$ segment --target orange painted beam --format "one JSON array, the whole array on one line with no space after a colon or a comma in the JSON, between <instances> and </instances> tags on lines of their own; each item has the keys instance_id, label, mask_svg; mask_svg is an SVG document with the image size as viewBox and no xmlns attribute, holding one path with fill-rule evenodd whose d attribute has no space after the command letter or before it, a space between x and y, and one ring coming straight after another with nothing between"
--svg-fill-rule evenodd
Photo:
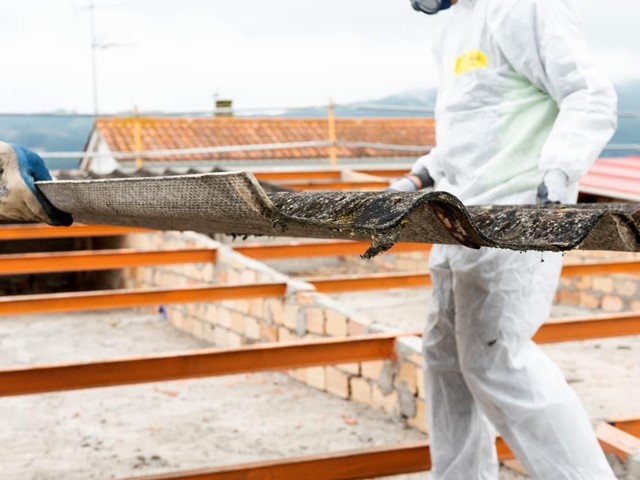
<instances>
[{"instance_id":1,"label":"orange painted beam","mask_svg":"<svg viewBox=\"0 0 640 480\"><path fill-rule=\"evenodd\" d=\"M216 261L216 248L194 249L151 251L137 251L129 249L20 254L0 255L0 275L48 273L81 270L101 270L150 265L191 263ZM270 244L235 245L234 250L246 256L256 259L266 259L363 254L370 244L366 242L339 241L319 242L301 242ZM389 251L395 253L415 251L428 251L432 245L415 243L399 243Z\"/></svg>"},{"instance_id":2,"label":"orange painted beam","mask_svg":"<svg viewBox=\"0 0 640 480\"><path fill-rule=\"evenodd\" d=\"M411 444L387 446L299 457L197 470L133 477L128 480L180 480L238 480L242 479L297 480L354 480L427 471L431 468L429 442L418 442Z\"/></svg>"},{"instance_id":3,"label":"orange painted beam","mask_svg":"<svg viewBox=\"0 0 640 480\"><path fill-rule=\"evenodd\" d=\"M255 259L267 259L324 256L334 256L362 254L369 246L370 242L342 241L313 241L309 242L296 242L265 244L260 243L232 246L237 252ZM622 273L637 273L640 269L640 260L631 260L629 261L593 263L587 264L572 264L563 266L562 277L588 275L598 275ZM433 245L421 243L398 243L387 253L401 253L417 251L429 251ZM429 272L423 272L426 276Z\"/></svg>"},{"instance_id":4,"label":"orange painted beam","mask_svg":"<svg viewBox=\"0 0 640 480\"><path fill-rule=\"evenodd\" d=\"M171 289L145 289L96 291L53 294L11 296L0 298L0 315L61 312L101 309L112 309L137 306L167 304L201 302L283 296L286 290L286 283L265 283L263 284L208 286L200 286Z\"/></svg>"},{"instance_id":5,"label":"orange painted beam","mask_svg":"<svg viewBox=\"0 0 640 480\"><path fill-rule=\"evenodd\" d=\"M394 178L401 177L410 173L410 168L397 168L391 167L389 168L358 168L353 170L356 172L376 176L390 178Z\"/></svg>"},{"instance_id":6,"label":"orange painted beam","mask_svg":"<svg viewBox=\"0 0 640 480\"><path fill-rule=\"evenodd\" d=\"M204 469L134 477L127 480L181 480L229 480L252 479L289 480L357 480L428 471L431 467L430 448L427 441L408 444L387 446L275 460ZM502 441L498 438L497 445L499 459L504 460L514 457Z\"/></svg>"},{"instance_id":7,"label":"orange painted beam","mask_svg":"<svg viewBox=\"0 0 640 480\"><path fill-rule=\"evenodd\" d=\"M303 279L307 282L313 284L317 291L324 293L334 293L354 291L377 290L396 288L425 287L431 285L431 276L427 273L385 273L383 274L353 275L326 277L315 277Z\"/></svg>"},{"instance_id":8,"label":"orange painted beam","mask_svg":"<svg viewBox=\"0 0 640 480\"><path fill-rule=\"evenodd\" d=\"M392 333L332 339L325 339L273 344L265 344L233 350L206 350L194 352L74 364L11 368L0 370L0 396L15 395L138 383L272 370L277 370L393 358L395 342L398 337L420 334L416 333ZM628 429L636 428L640 421L619 420L620 424L626 424ZM566 334L552 339L549 334L545 341L565 341ZM566 330L571 333L571 324Z\"/></svg>"},{"instance_id":9,"label":"orange painted beam","mask_svg":"<svg viewBox=\"0 0 640 480\"><path fill-rule=\"evenodd\" d=\"M606 419L606 422L619 429L627 433L640 438L640 416L635 417L620 418L610 419Z\"/></svg>"},{"instance_id":10,"label":"orange painted beam","mask_svg":"<svg viewBox=\"0 0 640 480\"><path fill-rule=\"evenodd\" d=\"M630 456L640 453L640 438L625 432L620 429L606 423L602 423L596 427L596 435L600 444L605 452L614 455L624 462Z\"/></svg>"},{"instance_id":11,"label":"orange painted beam","mask_svg":"<svg viewBox=\"0 0 640 480\"><path fill-rule=\"evenodd\" d=\"M306 180L338 180L342 178L342 172L339 170L284 170L280 171L257 171L253 172L254 176L261 181L281 182L285 181Z\"/></svg>"},{"instance_id":12,"label":"orange painted beam","mask_svg":"<svg viewBox=\"0 0 640 480\"><path fill-rule=\"evenodd\" d=\"M597 339L601 338L640 335L640 312L634 313L617 314L608 316L561 318L551 319L544 323L532 339L538 343L559 343L569 341ZM640 429L640 420L630 419L618 420L620 428ZM421 337L423 332L417 331L406 334Z\"/></svg>"},{"instance_id":13,"label":"orange painted beam","mask_svg":"<svg viewBox=\"0 0 640 480\"><path fill-rule=\"evenodd\" d=\"M389 181L335 181L333 182L325 182L311 183L312 182L299 183L301 182L281 184L284 186L293 190L302 191L338 191L361 190L379 190L389 187Z\"/></svg>"},{"instance_id":14,"label":"orange painted beam","mask_svg":"<svg viewBox=\"0 0 640 480\"><path fill-rule=\"evenodd\" d=\"M178 354L167 354L82 363L20 367L0 370L0 396L7 396L120 385L265 371L278 370L393 358L396 338L395 334L379 334L345 339L327 339L256 345L237 349L210 349Z\"/></svg>"},{"instance_id":15,"label":"orange painted beam","mask_svg":"<svg viewBox=\"0 0 640 480\"><path fill-rule=\"evenodd\" d=\"M505 442L501 437L496 437L496 448L498 456L501 460L514 458L514 455L509 448Z\"/></svg>"},{"instance_id":16,"label":"orange painted beam","mask_svg":"<svg viewBox=\"0 0 640 480\"><path fill-rule=\"evenodd\" d=\"M293 242L268 244L260 243L232 246L235 251L251 258L256 259L270 259L327 256L361 255L370 247L370 242L342 241L313 241L311 242ZM419 251L428 251L432 248L430 244L414 243L397 243L388 253L397 253Z\"/></svg>"},{"instance_id":17,"label":"orange painted beam","mask_svg":"<svg viewBox=\"0 0 640 480\"><path fill-rule=\"evenodd\" d=\"M564 265L562 271L562 276L565 277L572 276L595 275L604 275L626 273L638 273L640 270L640 261L636 260L629 260L631 261L607 262L586 264Z\"/></svg>"},{"instance_id":18,"label":"orange painted beam","mask_svg":"<svg viewBox=\"0 0 640 480\"><path fill-rule=\"evenodd\" d=\"M135 233L142 233L149 232L152 230L130 227L123 227L99 225L89 225L75 224L68 227L53 227L42 224L12 224L8 225L0 225L0 241L15 240L62 238L87 237L116 236L125 235Z\"/></svg>"},{"instance_id":19,"label":"orange painted beam","mask_svg":"<svg viewBox=\"0 0 640 480\"><path fill-rule=\"evenodd\" d=\"M400 288L423 287L431 285L431 278L429 272L414 272L410 273L383 273L373 274L307 278L306 281L315 285L320 292L331 293L362 290L378 290L390 288ZM614 273L637 273L640 268L640 261L629 261L627 262L618 262L582 265L575 265L565 266L562 271L562 277L578 275L609 274ZM409 244L395 251L413 251L416 244ZM293 254L293 248L288 254ZM250 250L247 255L251 255Z\"/></svg>"},{"instance_id":20,"label":"orange painted beam","mask_svg":"<svg viewBox=\"0 0 640 480\"><path fill-rule=\"evenodd\" d=\"M217 254L216 249L196 249L149 251L137 251L129 249L120 249L117 250L79 251L65 252L0 255L0 275L27 274L115 269L149 265L215 262Z\"/></svg>"},{"instance_id":21,"label":"orange painted beam","mask_svg":"<svg viewBox=\"0 0 640 480\"><path fill-rule=\"evenodd\" d=\"M562 318L548 320L532 338L538 343L549 343L623 336L636 335L640 334L640 312L632 312L630 313L613 314L606 316Z\"/></svg>"},{"instance_id":22,"label":"orange painted beam","mask_svg":"<svg viewBox=\"0 0 640 480\"><path fill-rule=\"evenodd\" d=\"M294 242L267 244L257 243L233 246L234 250L246 256L256 259L266 259L327 256L355 255L364 253L369 246L370 242L342 241L312 241L310 242ZM637 273L640 269L640 261L633 260L629 261L593 263L587 264L565 265L562 270L562 277L588 275L597 275L623 273ZM433 245L421 243L398 243L387 253L403 253L417 251L430 251ZM428 275L428 272L421 272L420 274Z\"/></svg>"}]
</instances>

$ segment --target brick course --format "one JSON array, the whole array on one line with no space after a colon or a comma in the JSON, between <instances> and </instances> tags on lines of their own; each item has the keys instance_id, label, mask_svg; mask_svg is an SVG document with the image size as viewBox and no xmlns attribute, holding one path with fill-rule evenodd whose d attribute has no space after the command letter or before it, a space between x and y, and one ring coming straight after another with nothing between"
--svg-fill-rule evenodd
<instances>
[{"instance_id":1,"label":"brick course","mask_svg":"<svg viewBox=\"0 0 640 480\"><path fill-rule=\"evenodd\" d=\"M556 303L571 305L592 310L601 310L611 313L636 310L640 309L640 273L630 272L631 273L620 274L567 277L561 279L556 298ZM590 263L640 260L640 254L615 252L591 252L573 251L565 254L565 264L586 264Z\"/></svg>"}]
</instances>

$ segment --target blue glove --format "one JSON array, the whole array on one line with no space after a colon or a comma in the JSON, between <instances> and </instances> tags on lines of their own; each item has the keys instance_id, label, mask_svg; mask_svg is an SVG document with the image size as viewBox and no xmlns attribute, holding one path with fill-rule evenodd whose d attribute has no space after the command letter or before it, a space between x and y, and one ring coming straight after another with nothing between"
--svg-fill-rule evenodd
<instances>
[{"instance_id":1,"label":"blue glove","mask_svg":"<svg viewBox=\"0 0 640 480\"><path fill-rule=\"evenodd\" d=\"M421 167L416 171L412 171L410 175L406 175L392 184L387 189L387 191L410 192L415 192L421 189L432 187L436 184L425 167Z\"/></svg>"},{"instance_id":2,"label":"blue glove","mask_svg":"<svg viewBox=\"0 0 640 480\"><path fill-rule=\"evenodd\" d=\"M34 152L22 147L0 142L0 221L13 222L36 222L40 221L59 226L67 226L72 224L73 220L70 214L59 210L51 204L48 200L35 186L35 181L52 179L42 159Z\"/></svg>"},{"instance_id":3,"label":"blue glove","mask_svg":"<svg viewBox=\"0 0 640 480\"><path fill-rule=\"evenodd\" d=\"M538 186L537 195L537 203L543 205L567 203L568 188L568 177L565 172L559 169L553 169L546 172L543 178L543 182Z\"/></svg>"}]
</instances>

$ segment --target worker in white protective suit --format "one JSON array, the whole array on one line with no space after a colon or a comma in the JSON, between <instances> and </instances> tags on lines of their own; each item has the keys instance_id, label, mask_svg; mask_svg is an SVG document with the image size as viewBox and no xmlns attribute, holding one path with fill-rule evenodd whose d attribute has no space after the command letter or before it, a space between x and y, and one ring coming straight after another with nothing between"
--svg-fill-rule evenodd
<instances>
[{"instance_id":1,"label":"worker in white protective suit","mask_svg":"<svg viewBox=\"0 0 640 480\"><path fill-rule=\"evenodd\" d=\"M616 127L617 98L612 86L598 71L590 58L576 8L572 0L411 0L415 9L432 14L451 7L434 46L441 78L436 107L437 147L416 162L410 175L392 185L391 190L412 191L431 186L454 194L466 205L498 204L573 203L577 200L577 182L587 172L610 139ZM533 479L607 480L615 478L593 432L584 408L557 368L530 338L547 318L561 269L562 256L556 253L520 252L438 245L432 249L430 261L434 298L424 338L426 365L426 396L433 467L431 479L440 480L498 479L498 465L494 436L496 428Z\"/></svg>"},{"instance_id":2,"label":"worker in white protective suit","mask_svg":"<svg viewBox=\"0 0 640 480\"><path fill-rule=\"evenodd\" d=\"M44 180L51 180L51 176L41 157L31 150L4 142L0 142L0 223L15 222L44 222L54 225L66 226L72 224L72 216L59 210L51 204L35 185L35 181Z\"/></svg>"}]
</instances>

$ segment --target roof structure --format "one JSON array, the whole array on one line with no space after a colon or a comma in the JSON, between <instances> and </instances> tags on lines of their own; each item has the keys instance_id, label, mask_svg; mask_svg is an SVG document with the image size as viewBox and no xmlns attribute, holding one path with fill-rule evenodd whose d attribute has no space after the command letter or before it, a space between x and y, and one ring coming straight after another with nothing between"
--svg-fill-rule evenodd
<instances>
[{"instance_id":1,"label":"roof structure","mask_svg":"<svg viewBox=\"0 0 640 480\"><path fill-rule=\"evenodd\" d=\"M72 214L75 220L83 223L121 225L168 230L190 230L210 234L217 233L362 240L373 242L364 257L371 257L390 248L398 241L450 244L458 244L473 248L494 247L516 250L563 251L579 248L589 250L640 251L640 210L636 204L590 204L550 207L524 206L482 206L466 208L455 196L442 192L405 194L392 192L285 192L265 193L251 173L240 172L161 177L76 181L38 182L38 187L56 207Z\"/></svg>"},{"instance_id":2,"label":"roof structure","mask_svg":"<svg viewBox=\"0 0 640 480\"><path fill-rule=\"evenodd\" d=\"M89 142L88 148L105 148L111 152L156 151L210 147L220 147L274 144L293 144L303 142L318 142L321 146L296 146L274 149L233 151L214 153L192 153L145 158L146 169L169 162L179 168L181 163L215 160L299 160L329 158L329 127L327 119L223 117L207 118L104 118L96 121L92 137L101 138L101 147L94 141ZM414 146L425 145L425 153L435 142L435 124L432 118L339 118L335 120L337 157L346 159L389 158L403 157L413 160L419 155ZM600 158L580 183L580 191L589 196L630 201L640 201L640 157ZM396 148L385 150L383 145L405 145L413 147L405 151ZM97 170L113 177L112 171L120 167L113 162L106 170ZM169 168L163 175L174 174ZM115 176L131 176L129 172Z\"/></svg>"},{"instance_id":3,"label":"roof structure","mask_svg":"<svg viewBox=\"0 0 640 480\"><path fill-rule=\"evenodd\" d=\"M631 201L640 202L640 157L628 156L630 157L604 158L600 158L580 182L580 191L583 193L593 195L600 197L621 199Z\"/></svg>"},{"instance_id":4,"label":"roof structure","mask_svg":"<svg viewBox=\"0 0 640 480\"><path fill-rule=\"evenodd\" d=\"M122 152L226 146L305 142L327 142L330 136L327 119L221 117L212 118L108 118L96 120L93 133L98 133L112 152L118 151ZM415 146L424 145L426 150L435 143L434 119L426 118L336 118L335 125L338 158L395 157L416 157ZM216 160L305 159L329 157L328 146L307 147L260 151L240 151L220 153L202 153L154 158L149 160ZM404 151L396 149L390 150L361 145L344 146L340 142L360 142L382 144L414 146L413 150Z\"/></svg>"}]
</instances>

